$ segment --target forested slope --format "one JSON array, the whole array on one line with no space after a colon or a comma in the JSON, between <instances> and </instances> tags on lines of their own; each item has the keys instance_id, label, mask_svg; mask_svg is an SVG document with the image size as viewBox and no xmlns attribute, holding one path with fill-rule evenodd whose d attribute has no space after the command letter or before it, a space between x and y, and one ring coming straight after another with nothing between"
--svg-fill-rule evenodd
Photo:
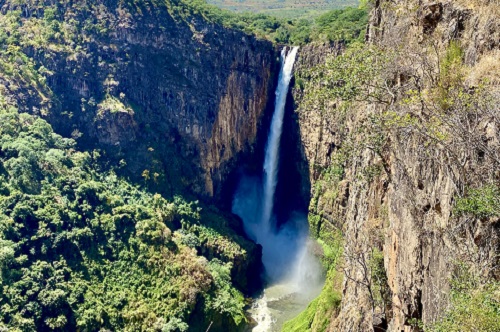
<instances>
[{"instance_id":1,"label":"forested slope","mask_svg":"<svg viewBox=\"0 0 500 332\"><path fill-rule=\"evenodd\" d=\"M19 112L2 101L0 112L0 279L1 283L0 310L0 326L12 331L32 331L65 330L96 331L101 329L135 331L185 331L189 323L192 330L205 331L210 321L214 320L214 328L225 326L235 330L245 322L243 295L234 285L247 290L246 276L247 268L259 270L259 253L254 245L232 232L227 220L193 202L187 202L178 197L170 201L142 190L117 176L113 171L102 172L98 166L99 152L81 152L75 149L75 141L56 134L48 123L38 117Z\"/></svg>"},{"instance_id":2,"label":"forested slope","mask_svg":"<svg viewBox=\"0 0 500 332\"><path fill-rule=\"evenodd\" d=\"M95 1L58 2L28 1L4 1L0 7L0 328L12 331L96 331L100 330L153 331L206 330L211 323L213 330L228 328L238 331L245 323L243 293L249 294L260 282L260 248L243 237L239 221L209 205L186 200L175 194L184 193L191 196L205 188L198 149L209 149L205 137L211 137L210 126L205 132L185 129L200 126L200 121L215 122L219 103L215 90L206 92L199 100L194 99L204 82L194 79L208 67L218 72L210 77L213 87L226 86L227 80L235 84L231 93L241 97L230 106L240 109L258 94L251 88L237 89L252 81L261 98L247 112L256 119L265 108L270 75L273 51L270 43L259 42L241 32L229 31L211 22L182 3ZM221 53L232 60L220 68L198 52ZM219 33L229 40L247 38L248 49L213 39ZM246 49L259 53L256 67L244 59ZM198 33L193 25L206 27L207 40ZM203 108L194 107L210 99L211 103ZM243 63L242 67L232 67L232 62Z\"/></svg>"}]
</instances>

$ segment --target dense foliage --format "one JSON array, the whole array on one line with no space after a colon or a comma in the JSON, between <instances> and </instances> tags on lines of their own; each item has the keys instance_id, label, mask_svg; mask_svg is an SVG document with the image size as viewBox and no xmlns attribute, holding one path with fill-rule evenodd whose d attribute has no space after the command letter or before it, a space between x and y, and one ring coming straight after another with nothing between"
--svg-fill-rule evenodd
<instances>
[{"instance_id":1,"label":"dense foliage","mask_svg":"<svg viewBox=\"0 0 500 332\"><path fill-rule=\"evenodd\" d=\"M479 218L500 217L500 188L495 185L488 185L476 189L472 189L463 197L458 198L454 210L457 215L471 215L474 217Z\"/></svg>"},{"instance_id":2,"label":"dense foliage","mask_svg":"<svg viewBox=\"0 0 500 332\"><path fill-rule=\"evenodd\" d=\"M4 103L0 109L0 326L12 331L34 331L63 330L96 331L103 329L134 331L186 331L188 323L196 325L192 313L203 309L205 313L195 319L215 317L219 320L228 319L235 326L243 323L243 295L231 284L231 270L235 259L244 260L246 253L224 224L224 220L215 220L194 203L188 203L179 197L169 202L159 195L150 194L117 177L112 171L106 172L100 171L97 165L98 152L80 152L75 149L75 141L55 134L47 122L34 116L22 114ZM198 252L214 252L209 259L199 256Z\"/></svg>"},{"instance_id":3,"label":"dense foliage","mask_svg":"<svg viewBox=\"0 0 500 332\"><path fill-rule=\"evenodd\" d=\"M338 9L327 12L315 18L308 19L304 18L289 20L291 19L278 18L262 14L244 13L239 14L222 10L214 6L209 5L202 0L186 0L185 4L192 13L199 13L209 21L216 22L230 28L240 29L250 34L276 42L285 44L302 45L309 42L316 41L342 41L348 43L357 40L361 41L364 40L364 34L368 21L368 11L366 7L360 8L356 8L348 7L344 9Z\"/></svg>"}]
</instances>

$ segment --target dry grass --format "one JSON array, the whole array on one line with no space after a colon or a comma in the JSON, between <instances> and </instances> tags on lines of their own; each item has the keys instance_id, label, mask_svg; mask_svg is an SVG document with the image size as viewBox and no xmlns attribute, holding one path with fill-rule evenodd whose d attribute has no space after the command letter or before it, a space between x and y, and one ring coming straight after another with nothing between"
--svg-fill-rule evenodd
<instances>
[{"instance_id":1,"label":"dry grass","mask_svg":"<svg viewBox=\"0 0 500 332\"><path fill-rule=\"evenodd\" d=\"M498 16L500 11L500 0L452 0L452 1L462 6L467 8L478 12L483 14L486 13L496 15Z\"/></svg>"},{"instance_id":2,"label":"dry grass","mask_svg":"<svg viewBox=\"0 0 500 332\"><path fill-rule=\"evenodd\" d=\"M496 24L498 27L498 22L500 19L500 0L451 0L460 6L461 6L470 10L475 14L479 16L479 25L486 24Z\"/></svg>"},{"instance_id":3,"label":"dry grass","mask_svg":"<svg viewBox=\"0 0 500 332\"><path fill-rule=\"evenodd\" d=\"M476 86L482 82L486 82L487 84L499 86L500 84L500 50L495 50L491 52L482 56L478 63L473 67L472 67L467 79L468 85Z\"/></svg>"}]
</instances>

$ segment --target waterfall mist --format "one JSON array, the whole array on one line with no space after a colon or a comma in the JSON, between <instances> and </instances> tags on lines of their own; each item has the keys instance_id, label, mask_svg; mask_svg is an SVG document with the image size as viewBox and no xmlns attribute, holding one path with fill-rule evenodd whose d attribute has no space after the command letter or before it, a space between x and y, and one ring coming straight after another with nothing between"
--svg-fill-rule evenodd
<instances>
[{"instance_id":1,"label":"waterfall mist","mask_svg":"<svg viewBox=\"0 0 500 332\"><path fill-rule=\"evenodd\" d=\"M262 175L252 176L242 176L234 196L232 208L233 212L242 218L246 234L256 242L262 245L266 281L270 284L286 284L290 291L302 294L312 294L316 295L323 282L322 268L317 260L308 249L308 228L307 215L305 211L296 211L294 206L289 206L290 218L278 226L276 215L274 211L275 205L280 198L275 196L280 167L294 167L290 165L280 165L279 158L280 142L282 134L286 101L294 63L298 48L294 47L290 50L283 49L281 53L281 67L276 94L275 107L268 136ZM281 201L278 203L286 206L287 202Z\"/></svg>"}]
</instances>

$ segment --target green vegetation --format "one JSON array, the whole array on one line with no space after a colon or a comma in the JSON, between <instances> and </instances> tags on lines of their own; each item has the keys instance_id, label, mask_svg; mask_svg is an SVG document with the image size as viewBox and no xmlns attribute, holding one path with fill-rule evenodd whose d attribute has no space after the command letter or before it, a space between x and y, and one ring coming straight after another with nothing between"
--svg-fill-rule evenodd
<instances>
[{"instance_id":1,"label":"green vegetation","mask_svg":"<svg viewBox=\"0 0 500 332\"><path fill-rule=\"evenodd\" d=\"M307 18L317 16L329 10L340 9L350 6L358 6L358 0L336 0L330 1L328 0L302 1L281 0L283 1L275 0L268 1L260 0L208 0L208 3L215 5L220 8L238 12L250 12L270 15L282 18Z\"/></svg>"},{"instance_id":2,"label":"green vegetation","mask_svg":"<svg viewBox=\"0 0 500 332\"><path fill-rule=\"evenodd\" d=\"M500 188L495 185L487 185L477 189L472 189L468 191L466 196L458 198L455 205L454 212L458 215L470 215L477 218L500 217Z\"/></svg>"},{"instance_id":3,"label":"green vegetation","mask_svg":"<svg viewBox=\"0 0 500 332\"><path fill-rule=\"evenodd\" d=\"M342 256L342 250L343 240L341 232L323 219L324 220L320 221L323 224L320 228L319 234L315 233L311 234L316 238L317 242L321 245L322 249L322 255L320 255L320 259L322 264L327 271L334 270L337 266ZM322 219L317 215L311 214L310 219ZM314 224L311 220L309 224Z\"/></svg>"},{"instance_id":4,"label":"green vegetation","mask_svg":"<svg viewBox=\"0 0 500 332\"><path fill-rule=\"evenodd\" d=\"M342 248L343 242L341 232L317 214L311 213L309 219L312 235L316 238L322 249L322 253L320 256L321 261L327 272L325 284L319 296L310 303L307 308L296 317L284 324L282 331L291 332L326 331L331 319L339 308L342 296L341 291L343 274L339 269L339 265L342 258Z\"/></svg>"},{"instance_id":5,"label":"green vegetation","mask_svg":"<svg viewBox=\"0 0 500 332\"><path fill-rule=\"evenodd\" d=\"M368 19L368 11L366 7L360 8L349 8L333 10L325 13L315 18L306 19L306 18L291 19L279 18L262 14L244 13L239 14L222 10L214 6L208 4L201 0L184 0L190 14L200 14L209 21L218 23L230 28L242 30L249 34L253 34L258 37L267 39L278 43L300 45L313 41L342 41L348 43L356 40L363 41ZM187 10L183 8L183 14Z\"/></svg>"},{"instance_id":6,"label":"green vegetation","mask_svg":"<svg viewBox=\"0 0 500 332\"><path fill-rule=\"evenodd\" d=\"M231 273L234 260L245 261L247 253L238 243L242 240L230 232L226 221L202 210L194 201L189 203L178 197L169 202L159 195L150 194L116 176L112 171L101 171L98 165L99 152L77 152L74 141L55 134L49 124L40 118L22 113L2 102L0 110L0 328L5 327L12 331L65 331L69 330L92 331L103 329L130 331L186 331L194 312L203 308L206 319L226 320L236 327L246 321L243 313L244 297L232 284ZM199 252L216 253L218 258L199 256ZM197 317L198 324L203 324L203 318Z\"/></svg>"},{"instance_id":7,"label":"green vegetation","mask_svg":"<svg viewBox=\"0 0 500 332\"><path fill-rule=\"evenodd\" d=\"M310 90L309 88L316 87L306 95L306 102L309 104L313 103L317 105L320 110L326 110L329 102L333 100L338 100L344 102L373 102L389 104L391 96L385 88L386 83L385 78L381 75L395 57L388 52L380 49L373 45L366 45L358 42L350 45L343 54L337 56L328 57L325 62L309 70L300 73L300 78L307 82L306 91Z\"/></svg>"},{"instance_id":8,"label":"green vegetation","mask_svg":"<svg viewBox=\"0 0 500 332\"><path fill-rule=\"evenodd\" d=\"M441 319L429 326L424 326L424 330L430 332L470 332L475 331L492 332L500 330L500 283L495 281L481 282L480 278L471 273L463 266L459 265L458 270L451 281L452 289L450 293L450 306L446 311Z\"/></svg>"},{"instance_id":9,"label":"green vegetation","mask_svg":"<svg viewBox=\"0 0 500 332\"><path fill-rule=\"evenodd\" d=\"M439 81L435 90L435 95L436 101L443 110L453 107L453 97L452 93L455 88L460 85L464 78L464 72L463 59L464 53L458 42L452 41L448 47L444 56L441 61L439 69Z\"/></svg>"},{"instance_id":10,"label":"green vegetation","mask_svg":"<svg viewBox=\"0 0 500 332\"><path fill-rule=\"evenodd\" d=\"M384 253L380 249L374 248L371 253L369 262L370 274L370 291L374 307L386 308L391 305L392 298L391 297L391 292L389 288L388 283L386 271L384 265Z\"/></svg>"},{"instance_id":11,"label":"green vegetation","mask_svg":"<svg viewBox=\"0 0 500 332\"><path fill-rule=\"evenodd\" d=\"M360 41L364 41L364 35L368 21L368 14L366 9L348 8L342 10L334 10L326 13L318 17L315 22L311 39L314 40L318 39L338 41L344 41L348 42L357 40Z\"/></svg>"},{"instance_id":12,"label":"green vegetation","mask_svg":"<svg viewBox=\"0 0 500 332\"><path fill-rule=\"evenodd\" d=\"M313 331L322 332L326 330L330 322L330 319L339 308L342 297L342 293L338 290L341 288L341 273L332 268L328 273L325 283L325 285L320 295L309 304L307 308L296 317L283 325L282 331L291 332L306 332Z\"/></svg>"}]
</instances>

